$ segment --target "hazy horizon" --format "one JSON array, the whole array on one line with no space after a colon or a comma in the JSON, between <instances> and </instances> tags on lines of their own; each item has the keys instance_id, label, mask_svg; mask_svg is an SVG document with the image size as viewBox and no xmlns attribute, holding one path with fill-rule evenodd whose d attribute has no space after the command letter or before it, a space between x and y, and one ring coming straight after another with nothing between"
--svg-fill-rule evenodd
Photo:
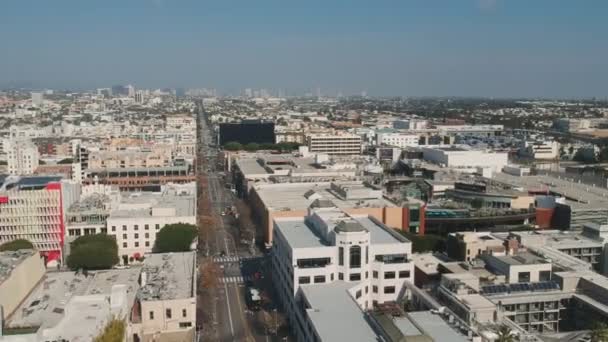
<instances>
[{"instance_id":1,"label":"hazy horizon","mask_svg":"<svg viewBox=\"0 0 608 342\"><path fill-rule=\"evenodd\" d=\"M315 91L318 86L324 94L357 94L364 90L371 96L442 96L520 98L606 98L608 94L608 24L604 17L608 3L597 0L578 2L559 0L493 0L431 1L427 0L366 2L362 0L324 2L316 0L288 5L282 1L234 1L228 2L148 0L90 2L21 0L0 4L0 29L3 45L0 61L0 86L23 83L36 87L87 89L130 83L141 88L184 88L215 87L222 93L236 93L245 88L283 89L288 93Z\"/></svg>"}]
</instances>

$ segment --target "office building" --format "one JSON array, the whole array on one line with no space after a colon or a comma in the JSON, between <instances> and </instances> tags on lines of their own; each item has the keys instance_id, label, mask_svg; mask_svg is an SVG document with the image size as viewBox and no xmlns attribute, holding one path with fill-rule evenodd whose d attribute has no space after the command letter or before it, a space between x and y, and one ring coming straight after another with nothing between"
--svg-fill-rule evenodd
<instances>
[{"instance_id":1,"label":"office building","mask_svg":"<svg viewBox=\"0 0 608 342\"><path fill-rule=\"evenodd\" d=\"M32 105L37 106L35 107L40 107L43 105L44 97L42 92L32 92L31 95L31 99Z\"/></svg>"},{"instance_id":2,"label":"office building","mask_svg":"<svg viewBox=\"0 0 608 342\"><path fill-rule=\"evenodd\" d=\"M39 152L37 147L29 140L6 140L4 146L4 148L7 154L7 165L9 174L14 175L32 175L39 166Z\"/></svg>"},{"instance_id":3,"label":"office building","mask_svg":"<svg viewBox=\"0 0 608 342\"><path fill-rule=\"evenodd\" d=\"M337 133L335 134L321 133L319 134L310 134L306 136L306 140L308 148L311 153L323 153L331 155L361 155L362 145L361 137L358 135L346 133Z\"/></svg>"},{"instance_id":4,"label":"office building","mask_svg":"<svg viewBox=\"0 0 608 342\"><path fill-rule=\"evenodd\" d=\"M380 146L389 146L402 148L409 147L415 147L419 145L420 136L414 134L394 133L378 133L376 137L376 144Z\"/></svg>"},{"instance_id":5,"label":"office building","mask_svg":"<svg viewBox=\"0 0 608 342\"><path fill-rule=\"evenodd\" d=\"M222 146L229 142L237 142L244 145L249 143L266 144L273 144L276 142L275 133L275 124L272 122L266 122L258 120L244 120L239 123L223 123L219 125L218 138L219 144Z\"/></svg>"},{"instance_id":6,"label":"office building","mask_svg":"<svg viewBox=\"0 0 608 342\"><path fill-rule=\"evenodd\" d=\"M459 168L489 168L494 172L498 172L504 168L508 163L508 154L505 152L495 152L471 149L465 146L453 145L442 147L420 147L424 160L437 164L444 167Z\"/></svg>"}]
</instances>

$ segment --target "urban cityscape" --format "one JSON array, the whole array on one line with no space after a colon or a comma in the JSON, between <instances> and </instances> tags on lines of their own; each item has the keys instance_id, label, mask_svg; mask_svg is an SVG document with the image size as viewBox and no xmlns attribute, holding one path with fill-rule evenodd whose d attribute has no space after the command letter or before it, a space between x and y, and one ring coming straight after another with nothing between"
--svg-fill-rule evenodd
<instances>
[{"instance_id":1,"label":"urban cityscape","mask_svg":"<svg viewBox=\"0 0 608 342\"><path fill-rule=\"evenodd\" d=\"M436 8L423 1L369 4L354 0L352 6L327 4L322 14L304 4L290 9L275 5L197 4L187 1L158 1L116 5L116 18L107 7L75 2L31 6L35 1L6 5L0 28L31 14L32 27L6 32L6 62L0 64L0 342L309 342L373 341L380 342L608 342L608 94L605 87L608 53L599 36L608 33L603 2L539 8L524 1L487 0ZM408 45L416 65L391 38L412 35L401 18L414 20L429 41L442 41L472 28L476 31L460 48L449 42L440 57L417 55L430 47L415 39ZM195 64L187 44L210 45ZM369 52L348 60L351 38ZM465 55L482 51L487 60L458 64ZM202 43L192 37L219 31L218 36ZM502 24L518 21L523 26L508 34ZM236 33L242 34L230 48L221 42ZM433 12L432 29L417 20ZM144 61L151 47L143 40L153 37L155 55ZM320 46L339 38L342 42L321 52ZM323 42L316 51L309 50L312 37ZM524 71L542 59L539 73ZM249 36L265 32L273 37L267 41ZM580 55L570 48L592 42ZM286 62L291 53L303 53L302 59ZM41 35L25 46L22 42L33 33ZM493 58L495 50L515 61ZM141 35L142 41L124 42L132 35ZM500 47L483 32L503 40ZM512 11L529 10L528 18ZM564 27L566 19L580 27ZM373 26L360 26L363 17Z\"/></svg>"}]
</instances>

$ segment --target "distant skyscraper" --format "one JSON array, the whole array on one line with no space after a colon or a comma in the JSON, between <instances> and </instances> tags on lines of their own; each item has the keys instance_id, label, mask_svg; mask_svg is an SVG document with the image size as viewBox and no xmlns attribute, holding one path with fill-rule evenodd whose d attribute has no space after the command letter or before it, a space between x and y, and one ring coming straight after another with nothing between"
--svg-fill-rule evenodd
<instances>
[{"instance_id":1,"label":"distant skyscraper","mask_svg":"<svg viewBox=\"0 0 608 342\"><path fill-rule=\"evenodd\" d=\"M253 98L253 92L251 88L246 88L245 91L245 97L251 98L252 96Z\"/></svg>"},{"instance_id":2,"label":"distant skyscraper","mask_svg":"<svg viewBox=\"0 0 608 342\"><path fill-rule=\"evenodd\" d=\"M184 97L185 95L185 89L183 88L176 88L175 91L175 95L178 97Z\"/></svg>"},{"instance_id":3,"label":"distant skyscraper","mask_svg":"<svg viewBox=\"0 0 608 342\"><path fill-rule=\"evenodd\" d=\"M112 94L116 96L126 96L128 95L128 91L126 86L122 85L115 85L111 87L112 93Z\"/></svg>"},{"instance_id":4,"label":"distant skyscraper","mask_svg":"<svg viewBox=\"0 0 608 342\"><path fill-rule=\"evenodd\" d=\"M128 85L126 86L127 90L127 96L133 98L135 95L135 89L132 85Z\"/></svg>"},{"instance_id":5,"label":"distant skyscraper","mask_svg":"<svg viewBox=\"0 0 608 342\"><path fill-rule=\"evenodd\" d=\"M110 88L98 88L97 91L97 95L106 97L107 98L111 97L112 95L112 89Z\"/></svg>"},{"instance_id":6,"label":"distant skyscraper","mask_svg":"<svg viewBox=\"0 0 608 342\"><path fill-rule=\"evenodd\" d=\"M42 106L43 102L43 93L39 92L32 92L31 94L31 98L32 104L38 107Z\"/></svg>"},{"instance_id":7,"label":"distant skyscraper","mask_svg":"<svg viewBox=\"0 0 608 342\"><path fill-rule=\"evenodd\" d=\"M322 88L318 87L316 89L316 95L317 97L321 97L322 96L321 89Z\"/></svg>"},{"instance_id":8,"label":"distant skyscraper","mask_svg":"<svg viewBox=\"0 0 608 342\"><path fill-rule=\"evenodd\" d=\"M140 90L141 91L136 91L134 96L136 104L137 103L143 103L144 101L144 93Z\"/></svg>"}]
</instances>

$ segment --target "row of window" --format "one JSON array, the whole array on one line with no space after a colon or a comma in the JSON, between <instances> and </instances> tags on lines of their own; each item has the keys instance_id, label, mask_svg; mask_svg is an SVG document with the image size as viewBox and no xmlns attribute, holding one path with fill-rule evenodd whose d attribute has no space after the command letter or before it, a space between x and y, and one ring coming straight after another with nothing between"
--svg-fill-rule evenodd
<instances>
[{"instance_id":1,"label":"row of window","mask_svg":"<svg viewBox=\"0 0 608 342\"><path fill-rule=\"evenodd\" d=\"M394 271L390 271L384 272L384 279L396 279L398 274L399 279L410 278L410 271L404 270L406 271L399 271L398 273ZM311 276L302 276L298 278L299 284L311 284ZM319 275L312 278L314 283L326 283L326 275ZM350 281L361 281L361 273L352 273L348 276ZM344 275L342 272L338 272L338 280L344 280ZM379 275L377 271L373 271L373 278L377 279ZM334 280L333 272L330 276L330 281ZM368 272L365 272L365 278L368 279Z\"/></svg>"},{"instance_id":2,"label":"row of window","mask_svg":"<svg viewBox=\"0 0 608 342\"><path fill-rule=\"evenodd\" d=\"M122 234L122 238L124 239L128 239L128 234ZM144 236L147 240L150 236L149 233L145 233ZM139 239L139 234L137 233L135 233L134 236L135 239Z\"/></svg>"},{"instance_id":3,"label":"row of window","mask_svg":"<svg viewBox=\"0 0 608 342\"><path fill-rule=\"evenodd\" d=\"M171 319L172 317L172 310L169 308L165 310L165 316L167 319ZM149 311L149 318L150 320L154 320L155 316L155 312L153 311ZM187 309L182 309L182 317L187 317Z\"/></svg>"},{"instance_id":4,"label":"row of window","mask_svg":"<svg viewBox=\"0 0 608 342\"><path fill-rule=\"evenodd\" d=\"M146 246L144 247L150 247L150 243L149 241L145 241L144 245ZM140 247L140 245L138 241L137 240L134 244L134 247ZM123 248L128 248L128 244L127 242L123 242Z\"/></svg>"},{"instance_id":5,"label":"row of window","mask_svg":"<svg viewBox=\"0 0 608 342\"><path fill-rule=\"evenodd\" d=\"M135 224L137 225L133 225L133 230L137 231L138 229L139 231L139 225ZM149 230L149 224L145 224L144 226L144 230ZM122 225L122 229L123 231L127 231L127 225ZM160 224L155 224L155 229L158 230L160 229ZM112 226L111 229L112 232L116 232L116 226Z\"/></svg>"}]
</instances>

